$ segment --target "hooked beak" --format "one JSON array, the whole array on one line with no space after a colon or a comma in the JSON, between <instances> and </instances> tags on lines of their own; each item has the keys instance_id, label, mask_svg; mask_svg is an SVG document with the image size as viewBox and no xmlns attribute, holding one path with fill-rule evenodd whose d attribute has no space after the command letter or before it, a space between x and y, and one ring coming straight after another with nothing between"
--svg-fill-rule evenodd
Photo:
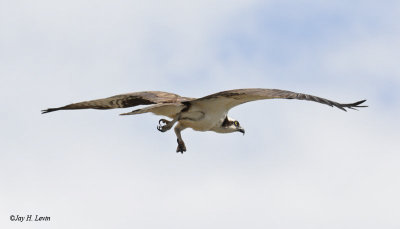
<instances>
[{"instance_id":1,"label":"hooked beak","mask_svg":"<svg viewBox=\"0 0 400 229\"><path fill-rule=\"evenodd\" d=\"M243 128L239 128L241 129L236 130L242 133L244 135L245 134L245 130Z\"/></svg>"}]
</instances>

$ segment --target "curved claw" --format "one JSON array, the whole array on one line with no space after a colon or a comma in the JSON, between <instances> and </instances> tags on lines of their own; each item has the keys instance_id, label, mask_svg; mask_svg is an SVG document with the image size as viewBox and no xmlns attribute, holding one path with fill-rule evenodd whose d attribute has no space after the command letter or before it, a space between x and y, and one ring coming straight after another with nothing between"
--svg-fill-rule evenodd
<instances>
[{"instance_id":1,"label":"curved claw","mask_svg":"<svg viewBox=\"0 0 400 229\"><path fill-rule=\"evenodd\" d=\"M157 130L159 130L161 132L165 132L169 130L171 128L166 127L168 126L163 126L159 125L158 127L157 125Z\"/></svg>"},{"instance_id":2,"label":"curved claw","mask_svg":"<svg viewBox=\"0 0 400 229\"><path fill-rule=\"evenodd\" d=\"M182 155L184 151L185 153L186 151L186 147L183 141L181 141L177 140L178 144L178 146L176 152L179 153L179 151Z\"/></svg>"},{"instance_id":3,"label":"curved claw","mask_svg":"<svg viewBox=\"0 0 400 229\"><path fill-rule=\"evenodd\" d=\"M163 123L167 123L165 124L169 123L169 121L165 119L160 119L159 122L160 126L162 121L162 123Z\"/></svg>"},{"instance_id":4,"label":"curved claw","mask_svg":"<svg viewBox=\"0 0 400 229\"><path fill-rule=\"evenodd\" d=\"M180 148L178 149L177 149L176 153L179 153L179 151L182 155L184 151L185 153L186 151L186 149L184 148Z\"/></svg>"},{"instance_id":5,"label":"curved claw","mask_svg":"<svg viewBox=\"0 0 400 229\"><path fill-rule=\"evenodd\" d=\"M172 126L171 124L172 122L165 119L160 119L159 122L159 126L158 124L157 129L161 132L165 132L169 130L169 128L170 130ZM163 123L165 124L162 124Z\"/></svg>"}]
</instances>

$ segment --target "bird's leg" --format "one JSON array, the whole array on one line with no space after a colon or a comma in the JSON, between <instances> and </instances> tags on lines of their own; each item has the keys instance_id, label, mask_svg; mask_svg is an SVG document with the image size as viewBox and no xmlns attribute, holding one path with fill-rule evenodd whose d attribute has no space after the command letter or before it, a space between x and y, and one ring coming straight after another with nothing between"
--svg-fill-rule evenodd
<instances>
[{"instance_id":1,"label":"bird's leg","mask_svg":"<svg viewBox=\"0 0 400 229\"><path fill-rule=\"evenodd\" d=\"M160 119L159 122L159 126L158 124L157 129L161 132L165 132L171 129L174 124L179 120L180 116L180 114L178 114L173 120L169 121L165 119ZM162 124L163 122L164 124L164 125Z\"/></svg>"},{"instance_id":2,"label":"bird's leg","mask_svg":"<svg viewBox=\"0 0 400 229\"><path fill-rule=\"evenodd\" d=\"M181 135L181 131L185 129L187 127L184 127L179 124L174 128L175 133L177 137L177 142L178 144L176 152L181 152L182 154L186 151L186 147L184 141L182 139Z\"/></svg>"}]
</instances>

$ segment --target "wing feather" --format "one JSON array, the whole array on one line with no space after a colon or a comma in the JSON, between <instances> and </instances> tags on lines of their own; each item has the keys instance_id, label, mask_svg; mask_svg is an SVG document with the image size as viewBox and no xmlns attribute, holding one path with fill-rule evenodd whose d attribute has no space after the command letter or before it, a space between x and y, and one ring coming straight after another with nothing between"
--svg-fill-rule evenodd
<instances>
[{"instance_id":1,"label":"wing feather","mask_svg":"<svg viewBox=\"0 0 400 229\"><path fill-rule=\"evenodd\" d=\"M142 92L138 92L123 94L118 95L106 98L74 103L64 106L56 108L50 108L42 111L43 114L55 111L62 110L85 109L107 109L122 108L133 107L139 105L161 104L166 103L179 103L185 101L191 100L190 98L182 97L176 94L166 92L156 91L146 91Z\"/></svg>"},{"instance_id":2,"label":"wing feather","mask_svg":"<svg viewBox=\"0 0 400 229\"><path fill-rule=\"evenodd\" d=\"M193 104L211 103L215 106L224 107L228 110L236 106L247 102L266 99L291 99L306 100L320 103L339 108L340 109L346 111L346 108L353 109L360 107L368 107L359 105L367 100L362 100L354 103L350 103L344 104L333 101L323 98L311 95L283 90L277 89L267 89L256 88L252 89L240 89L224 91L213 94L197 99L189 102Z\"/></svg>"},{"instance_id":3,"label":"wing feather","mask_svg":"<svg viewBox=\"0 0 400 229\"><path fill-rule=\"evenodd\" d=\"M167 103L163 104L157 104L149 106L126 113L119 114L122 115L133 115L147 113L149 112L154 114L157 115L168 116L166 117L174 118L183 108L184 110L185 105L181 103Z\"/></svg>"}]
</instances>

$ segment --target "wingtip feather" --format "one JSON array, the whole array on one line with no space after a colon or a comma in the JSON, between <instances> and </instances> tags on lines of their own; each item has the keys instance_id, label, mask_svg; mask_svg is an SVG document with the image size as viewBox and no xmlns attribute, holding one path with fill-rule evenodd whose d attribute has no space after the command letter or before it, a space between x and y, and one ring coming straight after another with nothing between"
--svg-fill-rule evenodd
<instances>
[{"instance_id":1,"label":"wingtip feather","mask_svg":"<svg viewBox=\"0 0 400 229\"><path fill-rule=\"evenodd\" d=\"M360 104L361 104L367 101L368 100L362 100L354 103L348 104L340 104L339 108L345 111L348 111L344 108L356 110L358 111L359 110L355 108L358 108L369 107L365 105L360 106Z\"/></svg>"},{"instance_id":2,"label":"wingtip feather","mask_svg":"<svg viewBox=\"0 0 400 229\"><path fill-rule=\"evenodd\" d=\"M53 112L59 110L59 108L49 108L45 110L41 110L41 114L45 114L51 112Z\"/></svg>"}]
</instances>

